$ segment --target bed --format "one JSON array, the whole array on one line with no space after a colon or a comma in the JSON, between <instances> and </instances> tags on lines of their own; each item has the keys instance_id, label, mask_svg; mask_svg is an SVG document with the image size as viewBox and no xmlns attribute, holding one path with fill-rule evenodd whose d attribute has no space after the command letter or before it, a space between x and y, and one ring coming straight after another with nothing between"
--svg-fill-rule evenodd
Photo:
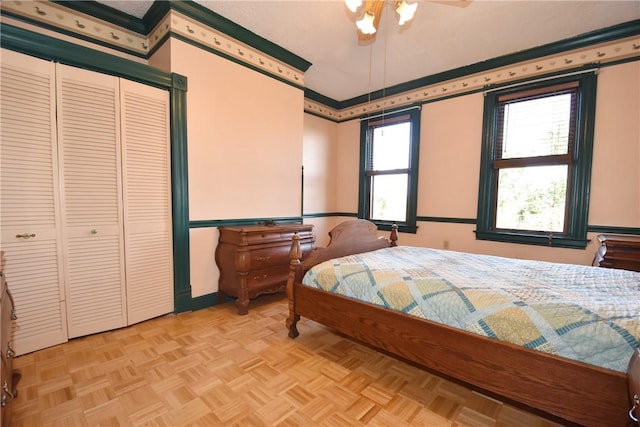
<instances>
[{"instance_id":1,"label":"bed","mask_svg":"<svg viewBox=\"0 0 640 427\"><path fill-rule=\"evenodd\" d=\"M455 328L442 323L443 319L429 320L429 307L418 307L400 297L400 311L389 308L391 297L386 290L375 289L372 302L363 302L343 288L342 294L334 292L345 286L334 279L323 279L316 270L324 264L325 268L347 272L346 276L358 274L352 270L364 256L378 255L377 265L385 265L384 251L395 251L409 263L408 257L397 245L397 231L393 229L389 239L379 237L375 224L364 220L351 220L338 225L329 233L331 240L327 247L314 249L303 260L295 235L290 252L290 274L287 286L289 313L286 324L290 338L295 338L299 334L296 325L301 316L326 325L347 336L451 378L458 380L503 398L544 412L576 424L591 426L631 426L627 365L631 367L630 358L638 348L637 336L640 331L638 312L634 307L640 307L640 273L593 267L579 267L609 275L620 275L631 281L633 300L622 323L609 325L610 331L603 334L616 345L603 358L579 356L577 360L561 355L552 337L546 342L530 334L516 344L502 339L510 333L502 331L505 321L477 323L475 327L458 320ZM575 325L592 324L589 328L602 335L604 321L573 322L563 326L571 337ZM486 271L462 267L449 273L461 276L460 271L472 271L471 276L488 273L491 263L486 261ZM378 282L371 281L373 267L363 274L376 286L380 279L396 273L381 271L375 273ZM452 287L451 277L440 277L437 286ZM411 272L427 282L432 279L423 271ZM518 293L515 280L511 279L507 293ZM523 260L529 270L535 262ZM490 256L492 262L509 260ZM541 263L562 269L562 264ZM447 317L448 309L440 312L440 317ZM403 287L392 279L388 279L398 287ZM605 299L601 291L596 299ZM527 302L528 294L519 300ZM482 306L477 298L472 303ZM459 292L450 288L448 294ZM434 298L438 306L443 301ZM519 325L527 322L521 319Z\"/></svg>"}]
</instances>

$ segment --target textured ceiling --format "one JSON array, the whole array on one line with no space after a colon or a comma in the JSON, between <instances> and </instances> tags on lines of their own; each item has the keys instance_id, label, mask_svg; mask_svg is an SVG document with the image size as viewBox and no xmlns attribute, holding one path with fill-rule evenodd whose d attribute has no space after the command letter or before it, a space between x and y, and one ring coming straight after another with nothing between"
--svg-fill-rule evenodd
<instances>
[{"instance_id":1,"label":"textured ceiling","mask_svg":"<svg viewBox=\"0 0 640 427\"><path fill-rule=\"evenodd\" d=\"M354 21L360 18L348 11L342 0L261 0L199 0L198 3L313 63L305 75L306 87L338 101L348 99L390 86L586 33L591 31L640 18L640 1L592 1L582 0L576 1L474 0L470 2L425 0L416 0L419 5L414 20L402 28L398 27L395 13L390 6L384 9L378 34L373 42L358 42ZM137 17L142 17L154 1L104 1L100 2Z\"/></svg>"}]
</instances>

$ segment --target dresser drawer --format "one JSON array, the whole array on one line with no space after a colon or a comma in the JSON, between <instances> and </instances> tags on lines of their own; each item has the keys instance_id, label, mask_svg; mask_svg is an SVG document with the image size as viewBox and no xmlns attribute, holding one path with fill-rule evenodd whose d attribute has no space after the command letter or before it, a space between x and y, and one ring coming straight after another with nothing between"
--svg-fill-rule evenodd
<instances>
[{"instance_id":1,"label":"dresser drawer","mask_svg":"<svg viewBox=\"0 0 640 427\"><path fill-rule=\"evenodd\" d=\"M289 271L288 266L277 266L273 267L249 272L247 278L247 284L249 291L250 297L254 290L264 287L271 287L275 284L281 283L285 287L288 277Z\"/></svg>"},{"instance_id":2,"label":"dresser drawer","mask_svg":"<svg viewBox=\"0 0 640 427\"><path fill-rule=\"evenodd\" d=\"M290 242L294 234L298 234L301 240L313 240L314 236L309 226L305 225L295 225L291 226L270 226L248 227L222 227L219 229L220 233L220 242L228 243L240 246L253 246L266 245L281 242Z\"/></svg>"},{"instance_id":3,"label":"dresser drawer","mask_svg":"<svg viewBox=\"0 0 640 427\"><path fill-rule=\"evenodd\" d=\"M279 292L286 290L286 283L289 275L290 253L293 237L297 235L304 255L315 247L315 241L311 225L297 223L268 226L261 225L240 227L220 227L218 245L216 249L215 259L220 272L218 297L220 301L224 301L227 296L236 297L236 304L239 314L247 314L249 300L261 294Z\"/></svg>"},{"instance_id":4,"label":"dresser drawer","mask_svg":"<svg viewBox=\"0 0 640 427\"><path fill-rule=\"evenodd\" d=\"M277 246L263 247L259 249L247 249L239 253L237 264L237 271L252 271L278 265L284 265L288 266L290 261L290 244ZM310 251L314 247L313 242L301 243L301 247L304 254Z\"/></svg>"},{"instance_id":5,"label":"dresser drawer","mask_svg":"<svg viewBox=\"0 0 640 427\"><path fill-rule=\"evenodd\" d=\"M303 232L284 231L277 233L266 233L262 234L254 233L246 234L245 238L246 240L246 244L250 246L257 246L265 244L269 244L279 242L291 242L294 234L298 234L301 240L308 240L313 238L312 233L308 232Z\"/></svg>"}]
</instances>

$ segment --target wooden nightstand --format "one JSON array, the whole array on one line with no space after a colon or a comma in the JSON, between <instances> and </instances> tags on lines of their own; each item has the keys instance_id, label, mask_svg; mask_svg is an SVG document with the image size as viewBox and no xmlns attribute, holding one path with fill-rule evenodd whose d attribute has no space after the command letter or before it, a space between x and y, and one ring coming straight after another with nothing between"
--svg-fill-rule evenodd
<instances>
[{"instance_id":1,"label":"wooden nightstand","mask_svg":"<svg viewBox=\"0 0 640 427\"><path fill-rule=\"evenodd\" d=\"M600 246L597 251L593 263L594 266L613 268L617 268L635 271L640 271L640 236L630 235L601 234L597 237L600 242Z\"/></svg>"},{"instance_id":2,"label":"wooden nightstand","mask_svg":"<svg viewBox=\"0 0 640 427\"><path fill-rule=\"evenodd\" d=\"M220 271L218 301L223 302L227 296L237 297L236 304L239 314L248 314L248 301L262 294L281 292L285 291L289 272L289 253L293 235L298 234L304 255L315 247L315 241L311 225L299 224L283 224L281 225L265 226L219 227L219 240L215 256L216 262Z\"/></svg>"}]
</instances>

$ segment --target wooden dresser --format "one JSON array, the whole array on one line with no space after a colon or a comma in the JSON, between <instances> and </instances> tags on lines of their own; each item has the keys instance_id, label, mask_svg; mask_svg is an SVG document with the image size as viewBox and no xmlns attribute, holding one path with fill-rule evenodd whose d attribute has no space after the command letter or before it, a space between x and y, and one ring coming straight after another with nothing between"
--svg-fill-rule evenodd
<instances>
[{"instance_id":1,"label":"wooden dresser","mask_svg":"<svg viewBox=\"0 0 640 427\"><path fill-rule=\"evenodd\" d=\"M247 314L249 300L263 294L285 291L289 272L289 253L293 235L297 233L300 238L300 244L304 255L315 247L315 240L312 230L313 226L304 224L280 224L271 226L264 225L231 227L219 227L219 240L215 255L216 262L220 272L218 298L221 303L227 296L236 297L236 305L239 314Z\"/></svg>"},{"instance_id":2,"label":"wooden dresser","mask_svg":"<svg viewBox=\"0 0 640 427\"><path fill-rule=\"evenodd\" d=\"M20 378L20 373L13 369L12 359L15 354L12 348L12 344L13 322L16 318L14 308L13 300L9 292L4 273L4 257L2 252L0 252L0 311L0 317L1 321L0 330L0 343L1 361L0 386L2 387L0 400L1 422L3 427L10 425L12 401L17 396L17 384Z\"/></svg>"},{"instance_id":3,"label":"wooden dresser","mask_svg":"<svg viewBox=\"0 0 640 427\"><path fill-rule=\"evenodd\" d=\"M640 271L640 236L630 235L602 234L598 236L600 245L596 253L593 263L594 266L623 269L635 271Z\"/></svg>"}]
</instances>

